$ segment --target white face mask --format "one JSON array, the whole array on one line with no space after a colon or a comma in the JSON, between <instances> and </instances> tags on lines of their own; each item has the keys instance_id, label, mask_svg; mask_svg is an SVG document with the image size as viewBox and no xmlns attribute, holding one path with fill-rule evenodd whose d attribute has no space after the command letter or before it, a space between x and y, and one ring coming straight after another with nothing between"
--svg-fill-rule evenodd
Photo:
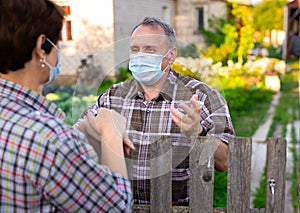
<instances>
[{"instance_id":1,"label":"white face mask","mask_svg":"<svg viewBox=\"0 0 300 213\"><path fill-rule=\"evenodd\" d=\"M151 54L140 52L138 52L138 53L130 55L129 68L130 71L132 72L133 76L136 80L142 84L147 85L152 85L157 82L162 78L165 73L165 72L161 70L161 68L162 60L164 56L155 54Z\"/></svg>"}]
</instances>

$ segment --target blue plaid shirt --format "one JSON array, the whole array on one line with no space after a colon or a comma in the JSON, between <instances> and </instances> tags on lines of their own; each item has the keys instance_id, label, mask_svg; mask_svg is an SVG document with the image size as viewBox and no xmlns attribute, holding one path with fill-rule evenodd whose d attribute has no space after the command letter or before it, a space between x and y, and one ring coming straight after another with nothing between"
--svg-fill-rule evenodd
<instances>
[{"instance_id":1,"label":"blue plaid shirt","mask_svg":"<svg viewBox=\"0 0 300 213\"><path fill-rule=\"evenodd\" d=\"M113 173L107 167L97 164L97 155L87 142L83 134L63 122L64 114L62 110L39 94L14 83L0 78L0 171L0 212L131 212L132 196L130 182L124 177L119 174Z\"/></svg>"}]
</instances>

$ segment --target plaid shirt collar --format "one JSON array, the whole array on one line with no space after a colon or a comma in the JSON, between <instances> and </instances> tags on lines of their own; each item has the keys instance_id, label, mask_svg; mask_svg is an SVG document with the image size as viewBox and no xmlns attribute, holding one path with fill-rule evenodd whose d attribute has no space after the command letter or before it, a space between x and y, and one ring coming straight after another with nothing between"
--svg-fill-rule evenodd
<instances>
[{"instance_id":1,"label":"plaid shirt collar","mask_svg":"<svg viewBox=\"0 0 300 213\"><path fill-rule=\"evenodd\" d=\"M165 100L166 102L170 102L172 101L172 97L168 94L172 94L174 89L174 87L178 82L176 74L175 76L175 72L172 68L169 73L163 88L159 95L155 100L157 101L161 100ZM132 86L131 91L132 91L130 95L129 94L129 99L143 99L144 97L144 91L142 87L138 81L134 79L131 80L133 81L129 84Z\"/></svg>"},{"instance_id":2,"label":"plaid shirt collar","mask_svg":"<svg viewBox=\"0 0 300 213\"><path fill-rule=\"evenodd\" d=\"M0 78L0 97L5 97L9 99L13 102L18 102L18 100L22 100L26 105L26 107L31 108L32 108L33 111L37 111L50 114L53 116L63 120L65 119L65 113L57 106L53 103L49 101L43 96L35 91L32 90L24 87L23 86L7 80Z\"/></svg>"}]
</instances>

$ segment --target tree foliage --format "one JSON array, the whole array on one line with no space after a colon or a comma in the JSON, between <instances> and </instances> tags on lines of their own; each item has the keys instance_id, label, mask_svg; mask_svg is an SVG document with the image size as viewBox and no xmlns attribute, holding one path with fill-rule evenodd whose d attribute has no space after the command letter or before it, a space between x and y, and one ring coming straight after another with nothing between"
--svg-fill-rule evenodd
<instances>
[{"instance_id":1,"label":"tree foliage","mask_svg":"<svg viewBox=\"0 0 300 213\"><path fill-rule=\"evenodd\" d=\"M283 28L284 7L287 4L288 0L271 0L273 1L267 0L263 0L263 1L257 4L253 7L253 17L255 25L255 30L263 32L264 31L276 29L277 30L282 30Z\"/></svg>"},{"instance_id":2,"label":"tree foliage","mask_svg":"<svg viewBox=\"0 0 300 213\"><path fill-rule=\"evenodd\" d=\"M204 30L202 31L207 41L214 43L207 49L207 56L213 59L214 62L218 62L220 61L225 64L226 64L228 60L233 60L234 62L238 62L242 64L247 55L248 50L254 46L254 41L253 36L254 30L251 9L247 6L234 3L233 2L231 12L232 18L228 20L214 18L210 20L211 26L211 30Z\"/></svg>"}]
</instances>

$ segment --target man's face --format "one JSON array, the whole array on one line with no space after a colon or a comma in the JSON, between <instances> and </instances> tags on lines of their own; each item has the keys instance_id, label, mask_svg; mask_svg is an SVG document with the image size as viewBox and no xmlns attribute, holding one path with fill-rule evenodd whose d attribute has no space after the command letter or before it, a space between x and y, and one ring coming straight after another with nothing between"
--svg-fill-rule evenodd
<instances>
[{"instance_id":1,"label":"man's face","mask_svg":"<svg viewBox=\"0 0 300 213\"><path fill-rule=\"evenodd\" d=\"M163 29L159 26L160 27L145 26L141 25L133 32L130 41L130 53L133 54L140 52L144 52L145 53L163 55L163 59L161 69L164 70L169 65L174 62L173 58L171 53L168 53L170 47L168 39Z\"/></svg>"}]
</instances>

